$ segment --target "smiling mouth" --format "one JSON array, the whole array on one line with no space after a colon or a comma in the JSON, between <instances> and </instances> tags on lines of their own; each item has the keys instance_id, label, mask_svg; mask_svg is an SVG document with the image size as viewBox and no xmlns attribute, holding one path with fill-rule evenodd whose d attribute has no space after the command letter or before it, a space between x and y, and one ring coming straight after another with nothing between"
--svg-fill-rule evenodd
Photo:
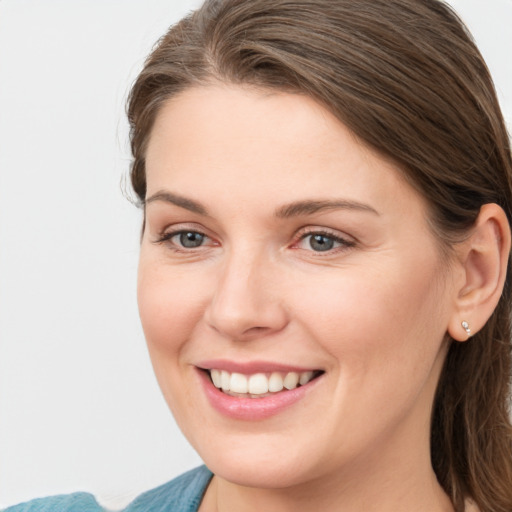
<instances>
[{"instance_id":1,"label":"smiling mouth","mask_svg":"<svg viewBox=\"0 0 512 512\"><path fill-rule=\"evenodd\" d=\"M284 372L256 373L249 375L217 369L205 370L214 386L225 394L235 397L248 398L262 398L298 388L304 386L324 373L322 370L298 372Z\"/></svg>"}]
</instances>

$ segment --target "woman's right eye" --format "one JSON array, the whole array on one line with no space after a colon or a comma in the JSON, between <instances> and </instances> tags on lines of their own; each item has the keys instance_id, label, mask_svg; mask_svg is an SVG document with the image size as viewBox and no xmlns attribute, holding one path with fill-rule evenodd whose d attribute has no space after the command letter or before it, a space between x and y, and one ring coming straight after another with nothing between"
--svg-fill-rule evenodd
<instances>
[{"instance_id":1,"label":"woman's right eye","mask_svg":"<svg viewBox=\"0 0 512 512\"><path fill-rule=\"evenodd\" d=\"M199 248L207 244L210 239L205 234L192 230L178 230L180 231L175 231L164 233L156 240L156 243L169 243L178 250L185 249L194 249Z\"/></svg>"},{"instance_id":2,"label":"woman's right eye","mask_svg":"<svg viewBox=\"0 0 512 512\"><path fill-rule=\"evenodd\" d=\"M172 237L173 242L178 244L185 248L196 248L202 246L206 238L203 234L197 232L191 231L184 231L176 234Z\"/></svg>"}]
</instances>

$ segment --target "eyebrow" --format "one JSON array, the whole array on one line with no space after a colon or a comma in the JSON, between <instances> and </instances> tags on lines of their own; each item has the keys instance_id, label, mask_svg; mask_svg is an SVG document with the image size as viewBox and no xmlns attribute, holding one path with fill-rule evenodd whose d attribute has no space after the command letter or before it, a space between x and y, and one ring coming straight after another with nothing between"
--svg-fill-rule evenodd
<instances>
[{"instance_id":1,"label":"eyebrow","mask_svg":"<svg viewBox=\"0 0 512 512\"><path fill-rule=\"evenodd\" d=\"M153 202L160 201L172 204L190 211L204 216L209 216L208 212L204 206L197 202L191 199L166 191L159 191L154 194L148 198L144 202L144 206Z\"/></svg>"},{"instance_id":2,"label":"eyebrow","mask_svg":"<svg viewBox=\"0 0 512 512\"><path fill-rule=\"evenodd\" d=\"M333 200L313 200L297 201L281 207L276 211L275 216L279 218L288 218L297 216L315 214L327 210L345 209L372 213L376 215L380 215L379 212L369 205L355 201L339 199L335 199Z\"/></svg>"},{"instance_id":3,"label":"eyebrow","mask_svg":"<svg viewBox=\"0 0 512 512\"><path fill-rule=\"evenodd\" d=\"M303 200L284 205L278 208L275 212L275 217L284 219L304 215L309 215L328 210L342 209L360 211L380 215L379 212L369 205L355 201L340 199L334 199L332 200ZM209 216L207 209L201 204L193 200L168 191L159 191L154 194L145 200L144 206L151 203L158 201L166 202L204 216Z\"/></svg>"}]
</instances>

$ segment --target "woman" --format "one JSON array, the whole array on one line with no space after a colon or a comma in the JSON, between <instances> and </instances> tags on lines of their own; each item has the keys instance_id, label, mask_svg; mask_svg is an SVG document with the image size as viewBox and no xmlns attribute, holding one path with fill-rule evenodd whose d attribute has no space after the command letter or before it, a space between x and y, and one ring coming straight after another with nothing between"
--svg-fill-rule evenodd
<instances>
[{"instance_id":1,"label":"woman","mask_svg":"<svg viewBox=\"0 0 512 512\"><path fill-rule=\"evenodd\" d=\"M512 511L511 428L508 413L510 374L509 276L512 161L508 137L486 66L461 22L446 5L436 0L212 0L170 30L148 59L133 88L128 107L133 155L132 184L144 211L138 290L140 314L157 379L175 418L207 465L137 499L127 510L252 511L318 510L369 511ZM60 498L63 510L89 498L82 495ZM41 510L57 503L44 500L13 510ZM96 504L83 502L80 510L96 510Z\"/></svg>"}]
</instances>

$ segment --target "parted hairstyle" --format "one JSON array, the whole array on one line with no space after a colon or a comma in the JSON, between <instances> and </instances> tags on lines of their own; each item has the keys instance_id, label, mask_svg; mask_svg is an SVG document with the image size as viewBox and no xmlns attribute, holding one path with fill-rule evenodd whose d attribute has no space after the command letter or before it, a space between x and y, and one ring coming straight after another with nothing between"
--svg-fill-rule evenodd
<instances>
[{"instance_id":1,"label":"parted hairstyle","mask_svg":"<svg viewBox=\"0 0 512 512\"><path fill-rule=\"evenodd\" d=\"M512 220L512 164L510 142L489 72L466 27L448 5L439 0L207 0L203 6L175 25L159 41L134 84L128 102L132 154L131 183L143 207L146 193L145 155L155 118L165 101L189 87L217 82L248 85L309 95L325 106L368 146L395 162L403 176L428 201L431 227L446 253L469 231L485 203L498 203ZM431 429L431 460L439 482L451 498L456 512L463 512L465 498L471 498L483 512L512 512L512 429L509 416L511 364L511 276L509 271L499 304L486 325L465 344L446 338L450 345L433 406Z\"/></svg>"}]
</instances>

